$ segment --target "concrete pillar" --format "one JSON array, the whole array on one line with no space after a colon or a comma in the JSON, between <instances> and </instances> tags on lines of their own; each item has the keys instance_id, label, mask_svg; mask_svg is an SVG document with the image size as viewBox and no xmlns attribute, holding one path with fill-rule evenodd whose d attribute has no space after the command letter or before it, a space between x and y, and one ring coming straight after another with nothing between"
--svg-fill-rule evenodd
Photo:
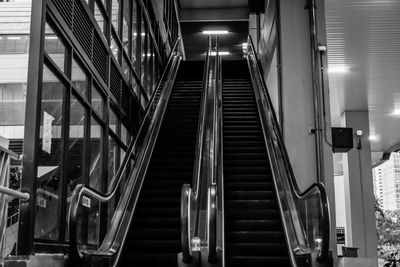
<instances>
[{"instance_id":1,"label":"concrete pillar","mask_svg":"<svg viewBox=\"0 0 400 267\"><path fill-rule=\"evenodd\" d=\"M362 138L354 137L354 148L344 155L343 160L344 181L346 216L346 246L355 247L359 248L358 253L359 257L365 257L370 259L371 265L367 266L377 266L377 245L375 224L374 200L371 155L371 148L369 138L369 116L368 111L345 111L343 118L346 127L352 127L355 134L356 130L362 130ZM361 145L360 149L356 148L360 139Z\"/></svg>"}]
</instances>

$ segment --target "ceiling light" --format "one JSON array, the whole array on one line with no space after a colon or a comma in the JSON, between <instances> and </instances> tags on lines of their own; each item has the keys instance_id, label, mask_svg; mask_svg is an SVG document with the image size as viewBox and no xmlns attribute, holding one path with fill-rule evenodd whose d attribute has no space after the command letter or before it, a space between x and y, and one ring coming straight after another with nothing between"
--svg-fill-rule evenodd
<instances>
[{"instance_id":1,"label":"ceiling light","mask_svg":"<svg viewBox=\"0 0 400 267\"><path fill-rule=\"evenodd\" d=\"M242 43L242 48L245 49L247 48L247 41L246 43Z\"/></svg>"},{"instance_id":2,"label":"ceiling light","mask_svg":"<svg viewBox=\"0 0 400 267\"><path fill-rule=\"evenodd\" d=\"M58 39L57 36L45 36L45 39L49 39L47 40L52 39Z\"/></svg>"},{"instance_id":3,"label":"ceiling light","mask_svg":"<svg viewBox=\"0 0 400 267\"><path fill-rule=\"evenodd\" d=\"M221 35L230 33L226 30L209 30L201 32L206 35Z\"/></svg>"},{"instance_id":4,"label":"ceiling light","mask_svg":"<svg viewBox=\"0 0 400 267\"><path fill-rule=\"evenodd\" d=\"M328 73L348 73L349 71L349 67L347 66L344 65L340 66L334 66L328 67Z\"/></svg>"},{"instance_id":5,"label":"ceiling light","mask_svg":"<svg viewBox=\"0 0 400 267\"><path fill-rule=\"evenodd\" d=\"M371 141L376 141L378 139L376 135L374 134L370 134L368 139Z\"/></svg>"},{"instance_id":6,"label":"ceiling light","mask_svg":"<svg viewBox=\"0 0 400 267\"><path fill-rule=\"evenodd\" d=\"M400 115L400 108L395 108L395 109L392 114L393 115Z\"/></svg>"},{"instance_id":7,"label":"ceiling light","mask_svg":"<svg viewBox=\"0 0 400 267\"><path fill-rule=\"evenodd\" d=\"M141 36L145 36L145 33L143 32L142 31ZM136 31L135 33L133 33L134 36L138 36L137 35Z\"/></svg>"},{"instance_id":8,"label":"ceiling light","mask_svg":"<svg viewBox=\"0 0 400 267\"><path fill-rule=\"evenodd\" d=\"M7 39L12 40L19 40L22 38L18 36L10 36L8 37L7 38Z\"/></svg>"},{"instance_id":9,"label":"ceiling light","mask_svg":"<svg viewBox=\"0 0 400 267\"><path fill-rule=\"evenodd\" d=\"M217 53L219 54L217 55L222 56L228 55L231 53L227 51L221 51ZM209 55L214 56L216 56L216 52L214 51Z\"/></svg>"}]
</instances>

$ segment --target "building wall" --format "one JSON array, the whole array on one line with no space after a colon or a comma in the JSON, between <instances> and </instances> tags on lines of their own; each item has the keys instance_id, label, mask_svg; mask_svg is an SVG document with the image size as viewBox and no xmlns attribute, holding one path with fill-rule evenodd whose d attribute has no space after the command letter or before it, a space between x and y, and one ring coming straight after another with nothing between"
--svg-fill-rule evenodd
<instances>
[{"instance_id":1,"label":"building wall","mask_svg":"<svg viewBox=\"0 0 400 267\"><path fill-rule=\"evenodd\" d=\"M373 169L374 191L375 197L379 199L382 209L392 211L400 209L400 152L393 152L390 157L390 159L383 163Z\"/></svg>"}]
</instances>

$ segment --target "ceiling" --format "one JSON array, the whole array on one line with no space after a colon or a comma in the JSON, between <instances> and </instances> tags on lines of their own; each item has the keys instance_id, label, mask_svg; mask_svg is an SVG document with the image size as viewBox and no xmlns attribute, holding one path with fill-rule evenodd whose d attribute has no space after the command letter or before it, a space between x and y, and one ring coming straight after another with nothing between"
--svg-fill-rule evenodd
<instances>
[{"instance_id":1,"label":"ceiling","mask_svg":"<svg viewBox=\"0 0 400 267\"><path fill-rule=\"evenodd\" d=\"M370 118L370 132L377 138L371 141L372 150L376 152L383 152L400 142L400 115L393 115L395 109L400 109L400 0L325 0L326 6L326 14L328 59L329 67L335 67L348 66L348 73L329 73L332 121L333 126L340 126L341 116L345 110L368 110Z\"/></svg>"},{"instance_id":2,"label":"ceiling","mask_svg":"<svg viewBox=\"0 0 400 267\"><path fill-rule=\"evenodd\" d=\"M368 110L370 118L370 131L376 138L371 143L372 151L377 152L392 150L400 143L400 0L325 0L328 56L329 67L340 67L345 66L349 69L347 73L329 73L332 122L332 126L341 126L342 115L345 110ZM207 38L201 31L210 28L227 28L235 34L229 37L223 37L221 41L223 46L236 47L239 56L241 43L245 40L248 33L248 0L178 0L181 7L182 31L186 52L189 59L198 59L205 53ZM373 153L373 156L378 155L376 161L382 153ZM399 115L392 114L398 108Z\"/></svg>"},{"instance_id":3,"label":"ceiling","mask_svg":"<svg viewBox=\"0 0 400 267\"><path fill-rule=\"evenodd\" d=\"M208 36L203 34L202 31L209 30L228 30L230 34L224 35L220 35L218 41L219 51L226 51L230 53L226 58L233 59L241 58L243 54L242 49L242 43L246 42L249 27L248 24L249 17L248 6L248 0L204 0L200 1L186 0L180 0L179 3L181 8L180 15L181 28L186 58L190 60L203 60L206 53Z\"/></svg>"}]
</instances>

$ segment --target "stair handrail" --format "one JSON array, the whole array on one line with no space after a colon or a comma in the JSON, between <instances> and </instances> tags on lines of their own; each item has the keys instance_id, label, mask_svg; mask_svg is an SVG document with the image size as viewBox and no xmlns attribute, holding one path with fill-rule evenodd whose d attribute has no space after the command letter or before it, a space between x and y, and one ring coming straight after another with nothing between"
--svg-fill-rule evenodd
<instances>
[{"instance_id":1,"label":"stair handrail","mask_svg":"<svg viewBox=\"0 0 400 267\"><path fill-rule=\"evenodd\" d=\"M70 206L68 211L69 225L70 256L72 260L82 260L83 255L78 246L77 231L77 224L76 222L79 205L83 196L88 196L100 202L107 202L114 197L117 190L128 167L131 158L137 156L137 150L142 145L143 139L142 141L143 136L146 132L149 121L159 108L159 103L162 101L155 101L156 99L155 95L162 89L166 88L168 86L172 87L171 80L169 78L171 70L180 64L176 63L176 59L179 55L178 45L181 40L179 36L174 44L173 48L170 52L166 66L148 105L147 105L143 119L136 138L131 141L123 160L116 173L112 179L110 184L106 193L102 193L95 189L87 185L81 184L77 184L72 194ZM161 85L165 79L166 83L162 88ZM138 159L135 163L140 162Z\"/></svg>"},{"instance_id":2,"label":"stair handrail","mask_svg":"<svg viewBox=\"0 0 400 267\"><path fill-rule=\"evenodd\" d=\"M2 266L4 263L5 250L4 248L6 240L5 231L7 227L7 220L8 202L15 198L18 198L24 201L29 200L30 194L26 192L22 192L14 189L9 188L10 168L11 159L17 160L19 157L16 153L0 145L0 265Z\"/></svg>"},{"instance_id":3,"label":"stair handrail","mask_svg":"<svg viewBox=\"0 0 400 267\"><path fill-rule=\"evenodd\" d=\"M318 193L322 204L321 208L322 222L322 239L316 242L320 242L320 247L319 252L316 258L318 262L326 262L329 258L330 223L330 215L329 204L325 187L320 181L312 184L302 192L300 189L295 178L294 172L291 166L288 153L284 144L284 142L273 105L269 95L266 83L261 72L262 67L257 57L257 54L255 50L253 40L249 34L247 44L247 58L250 71L251 69L250 54L253 54L254 65L258 79L261 83L261 88L257 88L262 91L262 93L268 105L268 109L265 116L269 117L268 123L273 124L268 128L273 131L276 140L273 140L276 146L278 146L282 153L283 160L285 165L285 169L289 178L289 185L291 190L299 200L305 200L314 195ZM289 206L292 203L288 202ZM293 225L295 223L292 219ZM296 238L300 238L297 235Z\"/></svg>"},{"instance_id":4,"label":"stair handrail","mask_svg":"<svg viewBox=\"0 0 400 267\"><path fill-rule=\"evenodd\" d=\"M181 234L182 256L183 262L187 263L191 261L192 257L192 245L198 247L204 244L192 244L192 238L196 237L200 238L199 242L204 242L206 238L205 236L198 236L207 233L200 233L199 228L199 224L200 210L202 205L201 201L206 200L200 195L207 190L207 187L201 186L200 183L207 186L207 178L213 175L209 173L210 170L209 165L204 167L204 164L209 164L208 157L210 155L205 155L204 151L209 149L210 141L207 137L209 133L205 127L209 118L207 115L209 102L208 98L211 90L209 85L210 73L210 60L212 49L212 43L211 36L208 36L208 45L205 58L203 77L203 90L200 103L199 119L198 123L197 136L193 173L191 185L185 183L182 187L181 204ZM203 173L205 169L207 173Z\"/></svg>"}]
</instances>

